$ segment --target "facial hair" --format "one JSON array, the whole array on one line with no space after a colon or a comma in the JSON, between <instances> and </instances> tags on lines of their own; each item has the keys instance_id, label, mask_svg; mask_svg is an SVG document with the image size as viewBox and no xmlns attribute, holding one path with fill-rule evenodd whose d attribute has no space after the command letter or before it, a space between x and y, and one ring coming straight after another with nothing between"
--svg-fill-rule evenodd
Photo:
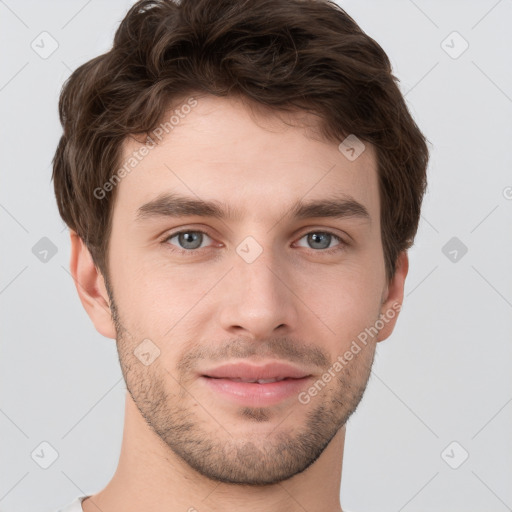
<instances>
[{"instance_id":1,"label":"facial hair","mask_svg":"<svg viewBox=\"0 0 512 512\"><path fill-rule=\"evenodd\" d=\"M275 359L312 363L327 370L332 364L328 355L321 349L285 337L275 338L262 343L241 339L230 340L214 349L203 347L189 348L181 354L172 373L161 365L157 358L150 366L144 366L134 354L134 350L144 337L132 335L121 320L111 287L107 284L112 318L116 328L119 361L127 388L133 401L150 428L173 453L201 475L215 482L252 486L264 486L279 483L304 471L318 459L337 433L345 424L360 402L366 388L374 358L375 345L370 343L363 347L326 387L313 396L308 404L297 403L291 406L288 415L267 434L252 435L247 438L225 428L215 417L215 410L207 403L202 403L194 397L192 376L194 363L203 360L225 360L229 358L246 358L256 354ZM243 423L249 421L260 424L272 421L275 415L271 408L245 406L238 409L237 420ZM162 347L170 344L161 343Z\"/></svg>"}]
</instances>

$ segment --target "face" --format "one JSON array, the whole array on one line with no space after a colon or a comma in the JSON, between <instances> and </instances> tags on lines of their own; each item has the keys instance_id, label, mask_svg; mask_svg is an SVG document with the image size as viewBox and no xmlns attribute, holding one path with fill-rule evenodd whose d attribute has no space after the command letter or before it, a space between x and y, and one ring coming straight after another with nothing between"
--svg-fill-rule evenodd
<instances>
[{"instance_id":1,"label":"face","mask_svg":"<svg viewBox=\"0 0 512 512\"><path fill-rule=\"evenodd\" d=\"M345 157L335 144L319 140L303 127L289 126L276 117L254 116L239 100L196 96L197 102L162 139L117 186L108 258L110 275L108 289L116 328L119 357L128 391L145 421L172 452L204 476L218 481L254 485L275 484L307 469L321 454L358 405L368 380L378 336L369 336L349 361L344 356L365 329L374 325L385 308L388 291L380 233L379 200L375 152L370 144L354 162ZM130 139L124 144L124 163L143 145ZM342 370L334 363L343 359Z\"/></svg>"}]
</instances>

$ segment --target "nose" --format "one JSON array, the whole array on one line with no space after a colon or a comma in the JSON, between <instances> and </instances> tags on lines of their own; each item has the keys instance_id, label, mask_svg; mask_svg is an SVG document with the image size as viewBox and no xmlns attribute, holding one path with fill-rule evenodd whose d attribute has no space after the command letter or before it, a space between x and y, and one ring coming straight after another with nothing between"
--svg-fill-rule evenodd
<instances>
[{"instance_id":1,"label":"nose","mask_svg":"<svg viewBox=\"0 0 512 512\"><path fill-rule=\"evenodd\" d=\"M233 269L229 273L221 291L221 302L220 321L223 329L233 335L242 335L257 340L265 340L277 334L282 335L295 330L298 316L298 306L297 291L293 291L293 278L291 273L285 271L284 262L271 254L271 249L265 249L255 260L250 263L235 253L233 260Z\"/></svg>"}]
</instances>

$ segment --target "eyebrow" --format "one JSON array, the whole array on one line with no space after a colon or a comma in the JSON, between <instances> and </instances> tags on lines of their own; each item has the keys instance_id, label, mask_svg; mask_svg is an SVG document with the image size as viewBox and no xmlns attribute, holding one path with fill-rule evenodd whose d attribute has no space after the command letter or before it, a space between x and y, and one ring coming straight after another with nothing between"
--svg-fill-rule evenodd
<instances>
[{"instance_id":1,"label":"eyebrow","mask_svg":"<svg viewBox=\"0 0 512 512\"><path fill-rule=\"evenodd\" d=\"M185 196L174 193L165 193L139 207L136 214L136 221L143 221L154 218L165 217L177 218L191 216L209 217L224 220L239 221L243 216L241 210L224 205L219 200L208 201ZM292 217L299 220L318 217L327 218L356 218L371 223L371 217L366 207L347 194L342 194L319 200L313 200L306 202L299 200L289 210Z\"/></svg>"}]
</instances>

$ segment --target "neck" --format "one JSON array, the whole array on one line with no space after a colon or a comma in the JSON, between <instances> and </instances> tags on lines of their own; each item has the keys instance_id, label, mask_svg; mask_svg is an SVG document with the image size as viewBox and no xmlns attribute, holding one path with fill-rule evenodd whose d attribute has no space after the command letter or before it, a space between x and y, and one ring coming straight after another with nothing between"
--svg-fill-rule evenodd
<instances>
[{"instance_id":1,"label":"neck","mask_svg":"<svg viewBox=\"0 0 512 512\"><path fill-rule=\"evenodd\" d=\"M126 399L124 432L119 463L114 476L105 488L82 503L84 512L113 512L120 510L131 512L142 510L149 512L171 511L206 512L237 511L250 512L256 511L279 512L285 510L292 512L324 512L342 512L339 500L345 432L345 427L341 428L318 459L304 471L287 480L272 485L256 486L229 484L213 481L198 473L172 452L169 448L145 422L128 392Z\"/></svg>"}]
</instances>

